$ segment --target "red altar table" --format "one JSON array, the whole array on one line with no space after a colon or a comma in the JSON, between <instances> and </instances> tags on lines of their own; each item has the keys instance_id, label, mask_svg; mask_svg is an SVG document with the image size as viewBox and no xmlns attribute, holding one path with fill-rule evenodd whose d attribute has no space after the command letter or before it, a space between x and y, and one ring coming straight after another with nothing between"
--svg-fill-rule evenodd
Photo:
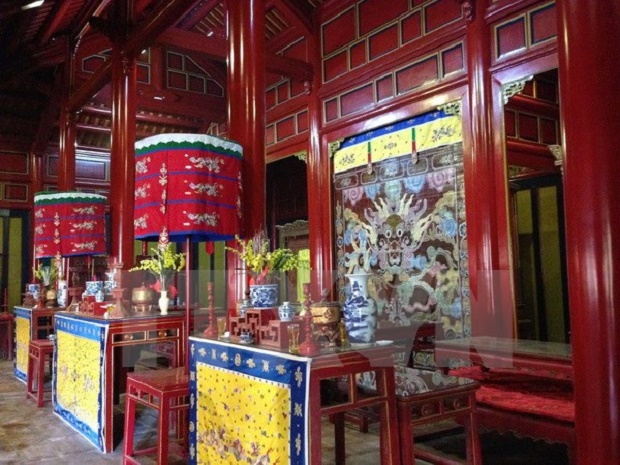
<instances>
[{"instance_id":1,"label":"red altar table","mask_svg":"<svg viewBox=\"0 0 620 465\"><path fill-rule=\"evenodd\" d=\"M172 344L173 350L171 355L176 366L181 366L185 358L185 312L170 312L165 315L154 313L137 314L117 319L63 312L55 314L56 348L54 355L53 397L54 411L65 421L105 453L112 452L114 447L114 423L113 419L114 399L118 397L120 387L125 381L119 378L125 369L124 350L138 346L148 347L158 343Z\"/></svg>"},{"instance_id":2,"label":"red altar table","mask_svg":"<svg viewBox=\"0 0 620 465\"><path fill-rule=\"evenodd\" d=\"M352 349L323 349L319 354L307 357L293 356L283 349L233 343L198 337L190 337L190 395L196 400L190 407L190 464L221 460L226 461L229 456L256 450L256 455L249 458L276 460L298 465L322 463L321 415L341 417L341 413L351 409L374 406L379 410L381 426L380 449L380 463L384 465L397 465L401 463L396 404L393 346L376 346ZM368 397L359 394L356 384L356 374L375 371L377 387L376 396ZM332 380L343 389L329 402L321 398L321 383L326 380ZM275 400L285 392L290 393L290 409L282 412L272 410ZM238 432L239 442L227 442L228 435L221 429L232 428ZM269 408L261 408L263 395L270 400ZM341 450L335 462L344 463ZM244 443L243 436L253 443L252 447ZM237 405L249 405L253 406L237 409Z\"/></svg>"}]
</instances>

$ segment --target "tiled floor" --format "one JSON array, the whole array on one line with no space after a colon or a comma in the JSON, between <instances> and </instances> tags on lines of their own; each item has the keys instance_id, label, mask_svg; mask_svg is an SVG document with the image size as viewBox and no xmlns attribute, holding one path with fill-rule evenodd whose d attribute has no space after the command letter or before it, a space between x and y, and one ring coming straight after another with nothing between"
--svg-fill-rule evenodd
<instances>
[{"instance_id":1,"label":"tiled floor","mask_svg":"<svg viewBox=\"0 0 620 465\"><path fill-rule=\"evenodd\" d=\"M0 463L20 465L29 464L92 464L121 463L122 443L118 445L112 454L103 454L97 451L94 446L55 415L48 401L43 408L37 408L34 401L25 399L25 384L17 380L12 373L12 362L0 360ZM351 452L347 462L357 465L375 465L379 463L378 438L376 431L363 435L347 428L347 447ZM333 434L324 434L324 452L326 465L334 462L326 459L333 457ZM151 432L156 426L156 417L144 411L140 419L141 423L151 426ZM180 458L172 459L169 464L181 464L187 461ZM154 463L146 459L143 463ZM324 428L330 428L327 423ZM146 435L144 430L141 435Z\"/></svg>"},{"instance_id":2,"label":"tiled floor","mask_svg":"<svg viewBox=\"0 0 620 465\"><path fill-rule=\"evenodd\" d=\"M103 454L97 451L94 446L62 421L53 412L49 402L42 408L37 408L34 401L25 399L25 385L12 375L12 362L0 360L0 464L22 465L27 464L92 464L121 463L122 442L112 454ZM549 445L542 442L484 433L481 437L484 465L567 465L565 447L561 445ZM347 463L355 465L376 465L380 463L378 449L379 441L376 425L371 425L369 434L362 434L351 428L346 428ZM418 446L428 448L430 444L441 449L452 458L464 457L463 436L459 433ZM323 426L323 464L330 465L334 463L333 433L330 426L326 421ZM156 423L155 415L144 412L139 420L144 427L138 435L144 440L152 436ZM170 461L171 465L183 464L187 461L179 457ZM416 465L422 465L427 462L416 461ZM155 463L146 459L144 464Z\"/></svg>"}]
</instances>

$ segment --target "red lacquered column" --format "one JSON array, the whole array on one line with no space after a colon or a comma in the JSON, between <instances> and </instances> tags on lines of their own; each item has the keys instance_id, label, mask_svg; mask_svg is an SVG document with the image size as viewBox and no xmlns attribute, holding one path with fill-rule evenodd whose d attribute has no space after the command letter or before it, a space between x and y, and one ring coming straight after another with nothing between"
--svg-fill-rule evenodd
<instances>
[{"instance_id":1,"label":"red lacquered column","mask_svg":"<svg viewBox=\"0 0 620 465\"><path fill-rule=\"evenodd\" d=\"M318 94L322 83L320 70L321 66L320 31L315 20L313 35L308 37L309 49L314 71L312 81L309 86L308 108L309 120L309 146L307 162L308 215L309 219L309 245L311 253L312 286L311 294L317 299L323 289L333 289L332 270L336 269L333 264L332 209L325 206L332 206L331 160L327 149L322 152L320 135L322 111L321 100Z\"/></svg>"},{"instance_id":2,"label":"red lacquered column","mask_svg":"<svg viewBox=\"0 0 620 465\"><path fill-rule=\"evenodd\" d=\"M228 2L228 26L229 38L228 71L228 102L229 138L241 144L243 151L243 190L244 236L250 236L266 226L265 123L266 119L265 86L265 0L237 0ZM236 291L242 288L236 281L240 277L230 265L239 262L229 253L229 272L234 274L229 277L228 308L234 308L234 302L241 297Z\"/></svg>"},{"instance_id":3,"label":"red lacquered column","mask_svg":"<svg viewBox=\"0 0 620 465\"><path fill-rule=\"evenodd\" d=\"M60 111L60 133L59 156L58 183L58 191L65 191L72 190L75 188L76 156L75 144L76 142L76 115L65 108Z\"/></svg>"},{"instance_id":4,"label":"red lacquered column","mask_svg":"<svg viewBox=\"0 0 620 465\"><path fill-rule=\"evenodd\" d=\"M136 82L137 74L136 57L121 54L121 44L114 44L112 54L112 105L111 138L111 178L110 193L111 235L111 255L119 260L123 265L123 269L128 269L133 265L134 255L134 241L133 220L135 175L134 160L135 156L136 108ZM131 17L131 8L122 1L118 1L118 8L114 9L116 24L129 24Z\"/></svg>"},{"instance_id":5,"label":"red lacquered column","mask_svg":"<svg viewBox=\"0 0 620 465\"><path fill-rule=\"evenodd\" d=\"M489 4L488 0L480 0L474 3L475 9L468 9L467 50L469 93L468 107L464 107L464 130L466 134L464 144L464 178L465 182L467 225L472 313L472 334L513 337L514 310L511 299L510 288L511 278L509 270L501 269L498 251L497 195L495 189L496 166L492 145L493 139L491 126L493 119L493 106L491 78L489 73L491 44L490 29L483 15ZM464 2L471 6L472 2Z\"/></svg>"},{"instance_id":6,"label":"red lacquered column","mask_svg":"<svg viewBox=\"0 0 620 465\"><path fill-rule=\"evenodd\" d=\"M67 59L63 67L62 77L64 94L62 100L59 122L59 132L60 132L59 145L58 191L64 191L73 190L75 186L76 162L76 114L66 107L69 98L73 89L73 82L75 54L70 50L67 54Z\"/></svg>"},{"instance_id":7,"label":"red lacquered column","mask_svg":"<svg viewBox=\"0 0 620 465\"><path fill-rule=\"evenodd\" d=\"M620 53L620 10L616 1L594 0L585 4L578 0L558 0L558 23L561 105L561 113L565 134L564 186L569 296L570 301L576 413L576 463L580 465L617 463L620 459L620 322L618 304L620 293L620 228L618 201L620 197L620 164L618 160L618 140L620 124L620 82L615 71Z\"/></svg>"}]
</instances>

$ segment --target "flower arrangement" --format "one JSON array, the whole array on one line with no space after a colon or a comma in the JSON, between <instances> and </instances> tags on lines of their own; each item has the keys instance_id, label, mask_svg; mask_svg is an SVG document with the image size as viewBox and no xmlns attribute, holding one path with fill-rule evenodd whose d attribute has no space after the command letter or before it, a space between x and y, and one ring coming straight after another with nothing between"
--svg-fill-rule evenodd
<instances>
[{"instance_id":1,"label":"flower arrangement","mask_svg":"<svg viewBox=\"0 0 620 465\"><path fill-rule=\"evenodd\" d=\"M298 257L293 251L287 248L277 248L270 252L269 241L265 231L259 231L251 238L243 241L239 236L235 236L239 248L226 247L226 250L233 252L244 262L253 275L251 284L267 284L273 281L276 277L276 272L284 272L296 269L298 266Z\"/></svg>"},{"instance_id":2,"label":"flower arrangement","mask_svg":"<svg viewBox=\"0 0 620 465\"><path fill-rule=\"evenodd\" d=\"M33 266L33 274L34 278L40 282L45 288L51 287L52 288L55 286L58 275L58 270L54 262L51 266L43 266L40 262L35 269Z\"/></svg>"},{"instance_id":3,"label":"flower arrangement","mask_svg":"<svg viewBox=\"0 0 620 465\"><path fill-rule=\"evenodd\" d=\"M160 235L160 240L157 247L151 249L152 254L151 258L141 260L139 266L130 269L129 271L146 271L155 276L158 281L160 290L167 290L171 282L174 273L181 270L185 267L185 253L174 253L171 248L169 243L166 239L165 242Z\"/></svg>"}]
</instances>

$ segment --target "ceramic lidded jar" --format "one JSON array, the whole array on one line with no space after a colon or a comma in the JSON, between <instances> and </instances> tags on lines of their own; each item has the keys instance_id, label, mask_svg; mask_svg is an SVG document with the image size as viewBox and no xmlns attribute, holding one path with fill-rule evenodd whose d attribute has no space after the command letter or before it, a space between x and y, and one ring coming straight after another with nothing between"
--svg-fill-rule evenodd
<instances>
[{"instance_id":1,"label":"ceramic lidded jar","mask_svg":"<svg viewBox=\"0 0 620 465\"><path fill-rule=\"evenodd\" d=\"M291 303L287 301L282 303L282 305L278 307L278 311L279 317L281 321L288 321L292 320L295 314L295 312L294 308L291 304Z\"/></svg>"}]
</instances>

